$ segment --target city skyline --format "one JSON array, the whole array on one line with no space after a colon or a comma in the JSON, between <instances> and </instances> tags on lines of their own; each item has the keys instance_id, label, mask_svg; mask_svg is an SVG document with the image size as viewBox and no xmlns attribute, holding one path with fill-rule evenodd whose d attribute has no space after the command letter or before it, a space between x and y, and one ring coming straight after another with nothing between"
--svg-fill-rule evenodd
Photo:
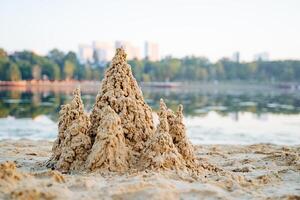
<instances>
[{"instance_id":1,"label":"city skyline","mask_svg":"<svg viewBox=\"0 0 300 200\"><path fill-rule=\"evenodd\" d=\"M298 23L300 19L300 2L295 0L280 1L272 0L260 0L247 1L225 0L173 1L167 0L162 2L157 0L149 2L142 2L135 0L123 0L111 2L89 0L89 1L28 0L27 1L3 0L0 4L0 47L10 52L25 49L34 51L40 54L45 54L54 47L66 52L71 50L77 52L78 44L84 44L94 40L113 41L120 39L130 41L135 44L142 44L144 40L155 41L159 44L162 57L169 55L176 57L183 57L188 55L203 56L215 61L223 57L231 57L232 53L241 52L240 61L251 61L258 52L268 52L270 60L287 59L300 59L300 27Z\"/></svg>"},{"instance_id":2,"label":"city skyline","mask_svg":"<svg viewBox=\"0 0 300 200\"><path fill-rule=\"evenodd\" d=\"M127 59L129 60L136 59L140 60L146 58L151 61L160 61L159 49L159 45L157 43L150 41L144 41L143 49L135 44L133 44L129 41L117 40L113 42L101 41L94 41L90 44L80 44L78 47L78 56L81 63L93 62L97 62L97 64L105 66L114 57L115 49L121 47L125 49L127 54Z\"/></svg>"}]
</instances>

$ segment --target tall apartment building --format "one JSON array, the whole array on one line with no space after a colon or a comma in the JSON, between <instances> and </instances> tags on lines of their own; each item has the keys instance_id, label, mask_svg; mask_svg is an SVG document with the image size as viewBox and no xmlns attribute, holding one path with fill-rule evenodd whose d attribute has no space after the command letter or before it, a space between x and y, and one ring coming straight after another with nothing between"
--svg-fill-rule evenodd
<instances>
[{"instance_id":1,"label":"tall apartment building","mask_svg":"<svg viewBox=\"0 0 300 200\"><path fill-rule=\"evenodd\" d=\"M232 61L237 62L235 63L240 63L240 52L237 52L233 53L232 57Z\"/></svg>"},{"instance_id":2,"label":"tall apartment building","mask_svg":"<svg viewBox=\"0 0 300 200\"><path fill-rule=\"evenodd\" d=\"M82 44L80 45L79 46L79 59L81 63L92 62L93 62L93 51L94 51L92 47L93 46Z\"/></svg>"},{"instance_id":3,"label":"tall apartment building","mask_svg":"<svg viewBox=\"0 0 300 200\"><path fill-rule=\"evenodd\" d=\"M140 51L141 52L139 47L137 47L126 41L116 41L115 44L115 48L118 48L123 47L126 51L127 55L127 59L129 60L137 58L135 59L141 59L141 55Z\"/></svg>"},{"instance_id":4,"label":"tall apartment building","mask_svg":"<svg viewBox=\"0 0 300 200\"><path fill-rule=\"evenodd\" d=\"M146 41L144 45L144 49L145 57L146 58L151 61L158 61L160 59L159 56L159 48L158 44Z\"/></svg>"},{"instance_id":5,"label":"tall apartment building","mask_svg":"<svg viewBox=\"0 0 300 200\"><path fill-rule=\"evenodd\" d=\"M94 41L93 44L94 56L96 56L99 63L97 64L103 65L107 64L113 57L115 50L112 44L107 42L102 42Z\"/></svg>"},{"instance_id":6,"label":"tall apartment building","mask_svg":"<svg viewBox=\"0 0 300 200\"><path fill-rule=\"evenodd\" d=\"M262 52L254 55L254 60L257 61L269 61L269 53L267 52Z\"/></svg>"},{"instance_id":7,"label":"tall apartment building","mask_svg":"<svg viewBox=\"0 0 300 200\"><path fill-rule=\"evenodd\" d=\"M142 53L140 48L126 41L116 41L114 45L113 44L108 42L95 41L90 45L79 45L79 58L81 63L92 62L98 65L99 66L104 66L109 62L111 61L115 53L115 48L118 48L123 47L126 51L128 60L135 59L142 59ZM158 61L159 59L159 51L158 44L149 42L145 42L144 49L144 58L147 58L152 61Z\"/></svg>"}]
</instances>

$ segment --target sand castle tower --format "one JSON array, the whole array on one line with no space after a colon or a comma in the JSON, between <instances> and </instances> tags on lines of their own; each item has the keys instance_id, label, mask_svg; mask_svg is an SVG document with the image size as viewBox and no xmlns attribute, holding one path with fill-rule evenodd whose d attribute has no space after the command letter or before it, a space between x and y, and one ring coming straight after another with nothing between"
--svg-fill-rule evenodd
<instances>
[{"instance_id":1,"label":"sand castle tower","mask_svg":"<svg viewBox=\"0 0 300 200\"><path fill-rule=\"evenodd\" d=\"M142 169L177 169L184 168L185 162L175 146L169 133L169 124L167 119L168 113L167 107L161 98L160 103L159 120L159 124L155 133L150 138L147 142L145 148L142 153L139 164Z\"/></svg>"},{"instance_id":2,"label":"sand castle tower","mask_svg":"<svg viewBox=\"0 0 300 200\"><path fill-rule=\"evenodd\" d=\"M92 171L98 170L107 171L122 172L128 169L129 163L128 164L129 154L128 149L126 145L123 130L121 124L121 119L110 106L106 106L102 108L101 119L99 126L97 130L97 135L89 156L87 160L87 168Z\"/></svg>"},{"instance_id":3,"label":"sand castle tower","mask_svg":"<svg viewBox=\"0 0 300 200\"><path fill-rule=\"evenodd\" d=\"M107 106L111 107L114 112L118 115L121 121L121 125L125 138L126 143L128 147L132 152L134 156L138 156L145 143L154 131L154 127L151 108L144 101L141 90L132 74L131 67L126 62L126 53L122 48L118 48L110 66L107 70L99 92L96 98L96 102L93 108L90 118L92 125L89 134L94 142L101 119L101 112L103 112L103 108Z\"/></svg>"},{"instance_id":4,"label":"sand castle tower","mask_svg":"<svg viewBox=\"0 0 300 200\"><path fill-rule=\"evenodd\" d=\"M195 158L194 149L187 136L185 126L183 122L183 106L181 105L180 104L176 113L172 112L174 111L169 110L168 114L168 118L169 128L170 126L169 134L171 135L173 142L176 147L178 151L188 163L196 161L195 160Z\"/></svg>"},{"instance_id":5,"label":"sand castle tower","mask_svg":"<svg viewBox=\"0 0 300 200\"><path fill-rule=\"evenodd\" d=\"M51 158L48 163L48 167L61 169L63 171L68 171L72 166L70 165L82 164L87 156L88 151L91 147L91 142L87 132L90 126L89 118L84 111L84 106L81 98L80 89L78 88L73 91L73 97L72 101L68 104L62 106L59 113L58 132L58 137L55 141L53 145L52 151L53 153Z\"/></svg>"}]
</instances>

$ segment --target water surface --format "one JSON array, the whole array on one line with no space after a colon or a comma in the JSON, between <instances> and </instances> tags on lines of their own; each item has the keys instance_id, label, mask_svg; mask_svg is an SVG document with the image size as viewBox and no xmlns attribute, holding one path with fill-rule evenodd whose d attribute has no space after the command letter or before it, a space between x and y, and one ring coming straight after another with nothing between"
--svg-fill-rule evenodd
<instances>
[{"instance_id":1,"label":"water surface","mask_svg":"<svg viewBox=\"0 0 300 200\"><path fill-rule=\"evenodd\" d=\"M217 88L183 88L167 89L143 88L144 99L156 111L159 106L159 99L164 98L167 104L171 109L175 110L178 104L183 104L184 108L185 120L188 134L193 143L198 144L242 144L265 143L285 144L289 145L300 144L300 92L291 90L267 89L263 88L259 89L240 88L235 87L223 89ZM18 88L4 89L0 90L0 139L5 139L9 138L18 139L22 138L35 139L48 139L52 140L56 137L58 112L61 105L71 100L71 90L66 91L22 89ZM83 91L82 96L87 112L92 108L96 95L96 91Z\"/></svg>"}]
</instances>

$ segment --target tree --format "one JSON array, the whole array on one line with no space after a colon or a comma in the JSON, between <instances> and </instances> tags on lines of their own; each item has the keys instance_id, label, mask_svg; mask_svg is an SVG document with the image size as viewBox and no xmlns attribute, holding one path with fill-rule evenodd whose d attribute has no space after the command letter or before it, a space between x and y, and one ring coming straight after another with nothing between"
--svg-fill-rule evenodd
<instances>
[{"instance_id":1,"label":"tree","mask_svg":"<svg viewBox=\"0 0 300 200\"><path fill-rule=\"evenodd\" d=\"M50 51L47 56L50 60L58 65L60 70L60 74L62 75L64 73L63 66L64 68L65 56L64 52L58 50L58 49L54 49Z\"/></svg>"},{"instance_id":2,"label":"tree","mask_svg":"<svg viewBox=\"0 0 300 200\"><path fill-rule=\"evenodd\" d=\"M76 53L75 53L71 51L67 53L64 58L64 66L65 68L66 61L72 63L74 70L73 68L73 73L71 78L75 79L79 79L79 80L84 78L84 65L80 64L78 59ZM70 78L69 75L65 74L66 70L64 69L64 77L66 78ZM70 67L69 71L71 69Z\"/></svg>"},{"instance_id":3,"label":"tree","mask_svg":"<svg viewBox=\"0 0 300 200\"><path fill-rule=\"evenodd\" d=\"M42 74L43 76L45 75L51 80L60 80L61 75L60 73L60 69L58 65L54 62L50 60L46 57L43 57L39 59L38 65L40 65L42 70Z\"/></svg>"},{"instance_id":4,"label":"tree","mask_svg":"<svg viewBox=\"0 0 300 200\"><path fill-rule=\"evenodd\" d=\"M101 76L99 69L100 68L96 69L93 69L92 72L92 80L100 80L100 74Z\"/></svg>"},{"instance_id":5,"label":"tree","mask_svg":"<svg viewBox=\"0 0 300 200\"><path fill-rule=\"evenodd\" d=\"M4 50L0 48L0 80L5 80L6 78L6 72L9 62L9 58L7 54Z\"/></svg>"},{"instance_id":6,"label":"tree","mask_svg":"<svg viewBox=\"0 0 300 200\"><path fill-rule=\"evenodd\" d=\"M65 55L64 52L58 50L58 49L54 49L49 52L47 57L51 60L53 61L61 67L63 67L64 63L64 59Z\"/></svg>"},{"instance_id":7,"label":"tree","mask_svg":"<svg viewBox=\"0 0 300 200\"><path fill-rule=\"evenodd\" d=\"M0 48L0 59L5 59L3 58L8 59L7 53L4 49Z\"/></svg>"},{"instance_id":8,"label":"tree","mask_svg":"<svg viewBox=\"0 0 300 200\"><path fill-rule=\"evenodd\" d=\"M222 63L221 62L217 62L215 65L216 79L219 80L223 80L225 76L224 67Z\"/></svg>"},{"instance_id":9,"label":"tree","mask_svg":"<svg viewBox=\"0 0 300 200\"><path fill-rule=\"evenodd\" d=\"M127 62L131 65L131 67L132 71L134 75L137 80L137 81L141 81L142 80L143 70L143 62L140 60L134 59Z\"/></svg>"},{"instance_id":10,"label":"tree","mask_svg":"<svg viewBox=\"0 0 300 200\"><path fill-rule=\"evenodd\" d=\"M65 79L67 80L72 79L73 75L74 75L75 67L75 66L71 61L67 60L66 60L64 64L64 69Z\"/></svg>"},{"instance_id":11,"label":"tree","mask_svg":"<svg viewBox=\"0 0 300 200\"><path fill-rule=\"evenodd\" d=\"M201 67L198 67L196 71L196 74L197 80L203 80L201 81L206 80L208 79L208 74L206 69Z\"/></svg>"},{"instance_id":12,"label":"tree","mask_svg":"<svg viewBox=\"0 0 300 200\"><path fill-rule=\"evenodd\" d=\"M7 74L6 76L6 80L11 81L18 81L22 80L21 74L19 69L17 65L14 63L10 63L8 66Z\"/></svg>"},{"instance_id":13,"label":"tree","mask_svg":"<svg viewBox=\"0 0 300 200\"><path fill-rule=\"evenodd\" d=\"M93 75L93 71L90 64L88 63L84 65L84 70L82 76L83 74L83 79L86 80L92 80Z\"/></svg>"},{"instance_id":14,"label":"tree","mask_svg":"<svg viewBox=\"0 0 300 200\"><path fill-rule=\"evenodd\" d=\"M42 79L41 78L41 67L38 65L34 65L32 69L32 75L33 79L38 80Z\"/></svg>"}]
</instances>

